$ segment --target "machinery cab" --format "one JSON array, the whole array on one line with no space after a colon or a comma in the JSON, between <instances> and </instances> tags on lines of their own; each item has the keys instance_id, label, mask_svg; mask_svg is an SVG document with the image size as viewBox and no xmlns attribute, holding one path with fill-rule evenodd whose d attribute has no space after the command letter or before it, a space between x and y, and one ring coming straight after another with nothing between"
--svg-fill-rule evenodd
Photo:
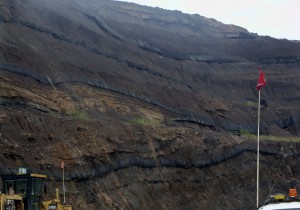
<instances>
[{"instance_id":1,"label":"machinery cab","mask_svg":"<svg viewBox=\"0 0 300 210\"><path fill-rule=\"evenodd\" d=\"M29 210L40 210L41 208L43 188L43 179L47 178L46 177L45 175L36 174L32 174L28 173L27 169L23 168L20 168L18 174L14 175L4 175L2 176L3 188L3 193L9 196L16 196L21 198L24 206L24 209ZM13 202L18 202L18 199L14 199Z\"/></svg>"}]
</instances>

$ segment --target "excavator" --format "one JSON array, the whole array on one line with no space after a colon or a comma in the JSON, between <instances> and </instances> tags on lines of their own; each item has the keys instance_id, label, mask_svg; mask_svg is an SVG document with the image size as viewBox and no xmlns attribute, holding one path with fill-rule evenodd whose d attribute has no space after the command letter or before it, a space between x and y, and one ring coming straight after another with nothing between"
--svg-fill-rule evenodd
<instances>
[{"instance_id":1,"label":"excavator","mask_svg":"<svg viewBox=\"0 0 300 210\"><path fill-rule=\"evenodd\" d=\"M45 190L43 183L43 180L46 179L46 175L30 173L29 174L27 168L20 168L18 173L14 175L2 175L3 188L3 192L0 192L0 210L72 210L72 206L64 204L60 201L58 188L56 188L56 197L52 200L46 201L42 201L43 189Z\"/></svg>"}]
</instances>

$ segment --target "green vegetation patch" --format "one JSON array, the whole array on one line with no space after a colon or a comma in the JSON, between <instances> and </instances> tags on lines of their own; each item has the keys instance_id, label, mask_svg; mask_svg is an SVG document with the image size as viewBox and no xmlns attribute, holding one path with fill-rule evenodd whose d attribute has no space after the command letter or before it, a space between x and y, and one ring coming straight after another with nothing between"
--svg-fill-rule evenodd
<instances>
[{"instance_id":1,"label":"green vegetation patch","mask_svg":"<svg viewBox=\"0 0 300 210\"><path fill-rule=\"evenodd\" d=\"M89 117L86 111L82 110L78 110L74 111L71 115L72 119L81 120L85 120L89 119Z\"/></svg>"},{"instance_id":2,"label":"green vegetation patch","mask_svg":"<svg viewBox=\"0 0 300 210\"><path fill-rule=\"evenodd\" d=\"M248 107L253 107L251 108L257 107L257 104L256 103L251 101L248 101L244 104Z\"/></svg>"},{"instance_id":3,"label":"green vegetation patch","mask_svg":"<svg viewBox=\"0 0 300 210\"><path fill-rule=\"evenodd\" d=\"M264 141L268 141L285 142L300 142L300 138L298 137L288 137L274 136L260 135L260 140ZM250 139L257 139L257 135L249 132L247 131L240 131L240 135L246 137Z\"/></svg>"},{"instance_id":4,"label":"green vegetation patch","mask_svg":"<svg viewBox=\"0 0 300 210\"><path fill-rule=\"evenodd\" d=\"M149 119L141 117L137 117L137 118L130 119L132 120L130 122L134 124L142 125L159 126L161 122L159 121L161 120L155 119Z\"/></svg>"}]
</instances>

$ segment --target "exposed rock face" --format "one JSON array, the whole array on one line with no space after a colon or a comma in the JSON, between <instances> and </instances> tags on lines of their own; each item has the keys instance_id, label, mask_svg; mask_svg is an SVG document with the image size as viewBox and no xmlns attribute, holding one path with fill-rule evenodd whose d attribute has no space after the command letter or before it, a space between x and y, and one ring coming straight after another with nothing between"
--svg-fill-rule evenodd
<instances>
[{"instance_id":1,"label":"exposed rock face","mask_svg":"<svg viewBox=\"0 0 300 210\"><path fill-rule=\"evenodd\" d=\"M300 43L257 36L240 27L228 25L197 15L189 15L176 11L171 11L106 0L93 1L75 0L26 0L2 0L0 8L0 173L13 173L17 167L24 166L35 171L48 174L51 179L48 183L51 195L55 186L61 184L60 161L65 160L68 194L67 198L78 209L250 209L255 207L256 167L256 142L239 135L244 132L256 134L257 125L257 92L255 88L258 75L258 67L262 64L269 85L262 90L261 134L277 136L298 136L300 131L299 93ZM261 197L265 198L275 181L288 180L299 175L299 143L285 143L263 142L261 156ZM280 190L285 189L286 183L279 186Z\"/></svg>"}]
</instances>

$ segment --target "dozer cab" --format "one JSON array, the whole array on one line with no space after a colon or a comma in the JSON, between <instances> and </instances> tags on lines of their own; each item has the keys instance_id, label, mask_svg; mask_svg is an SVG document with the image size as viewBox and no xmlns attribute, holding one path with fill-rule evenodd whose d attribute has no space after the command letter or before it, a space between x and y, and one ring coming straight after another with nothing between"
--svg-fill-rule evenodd
<instances>
[{"instance_id":1,"label":"dozer cab","mask_svg":"<svg viewBox=\"0 0 300 210\"><path fill-rule=\"evenodd\" d=\"M43 181L46 177L45 175L28 173L26 169L19 169L19 173L15 175L2 175L3 191L0 195L0 210L72 210L72 207L68 205L64 205L60 202L59 197L58 189L56 189L56 198L52 200L46 201L42 201L43 187Z\"/></svg>"}]
</instances>

